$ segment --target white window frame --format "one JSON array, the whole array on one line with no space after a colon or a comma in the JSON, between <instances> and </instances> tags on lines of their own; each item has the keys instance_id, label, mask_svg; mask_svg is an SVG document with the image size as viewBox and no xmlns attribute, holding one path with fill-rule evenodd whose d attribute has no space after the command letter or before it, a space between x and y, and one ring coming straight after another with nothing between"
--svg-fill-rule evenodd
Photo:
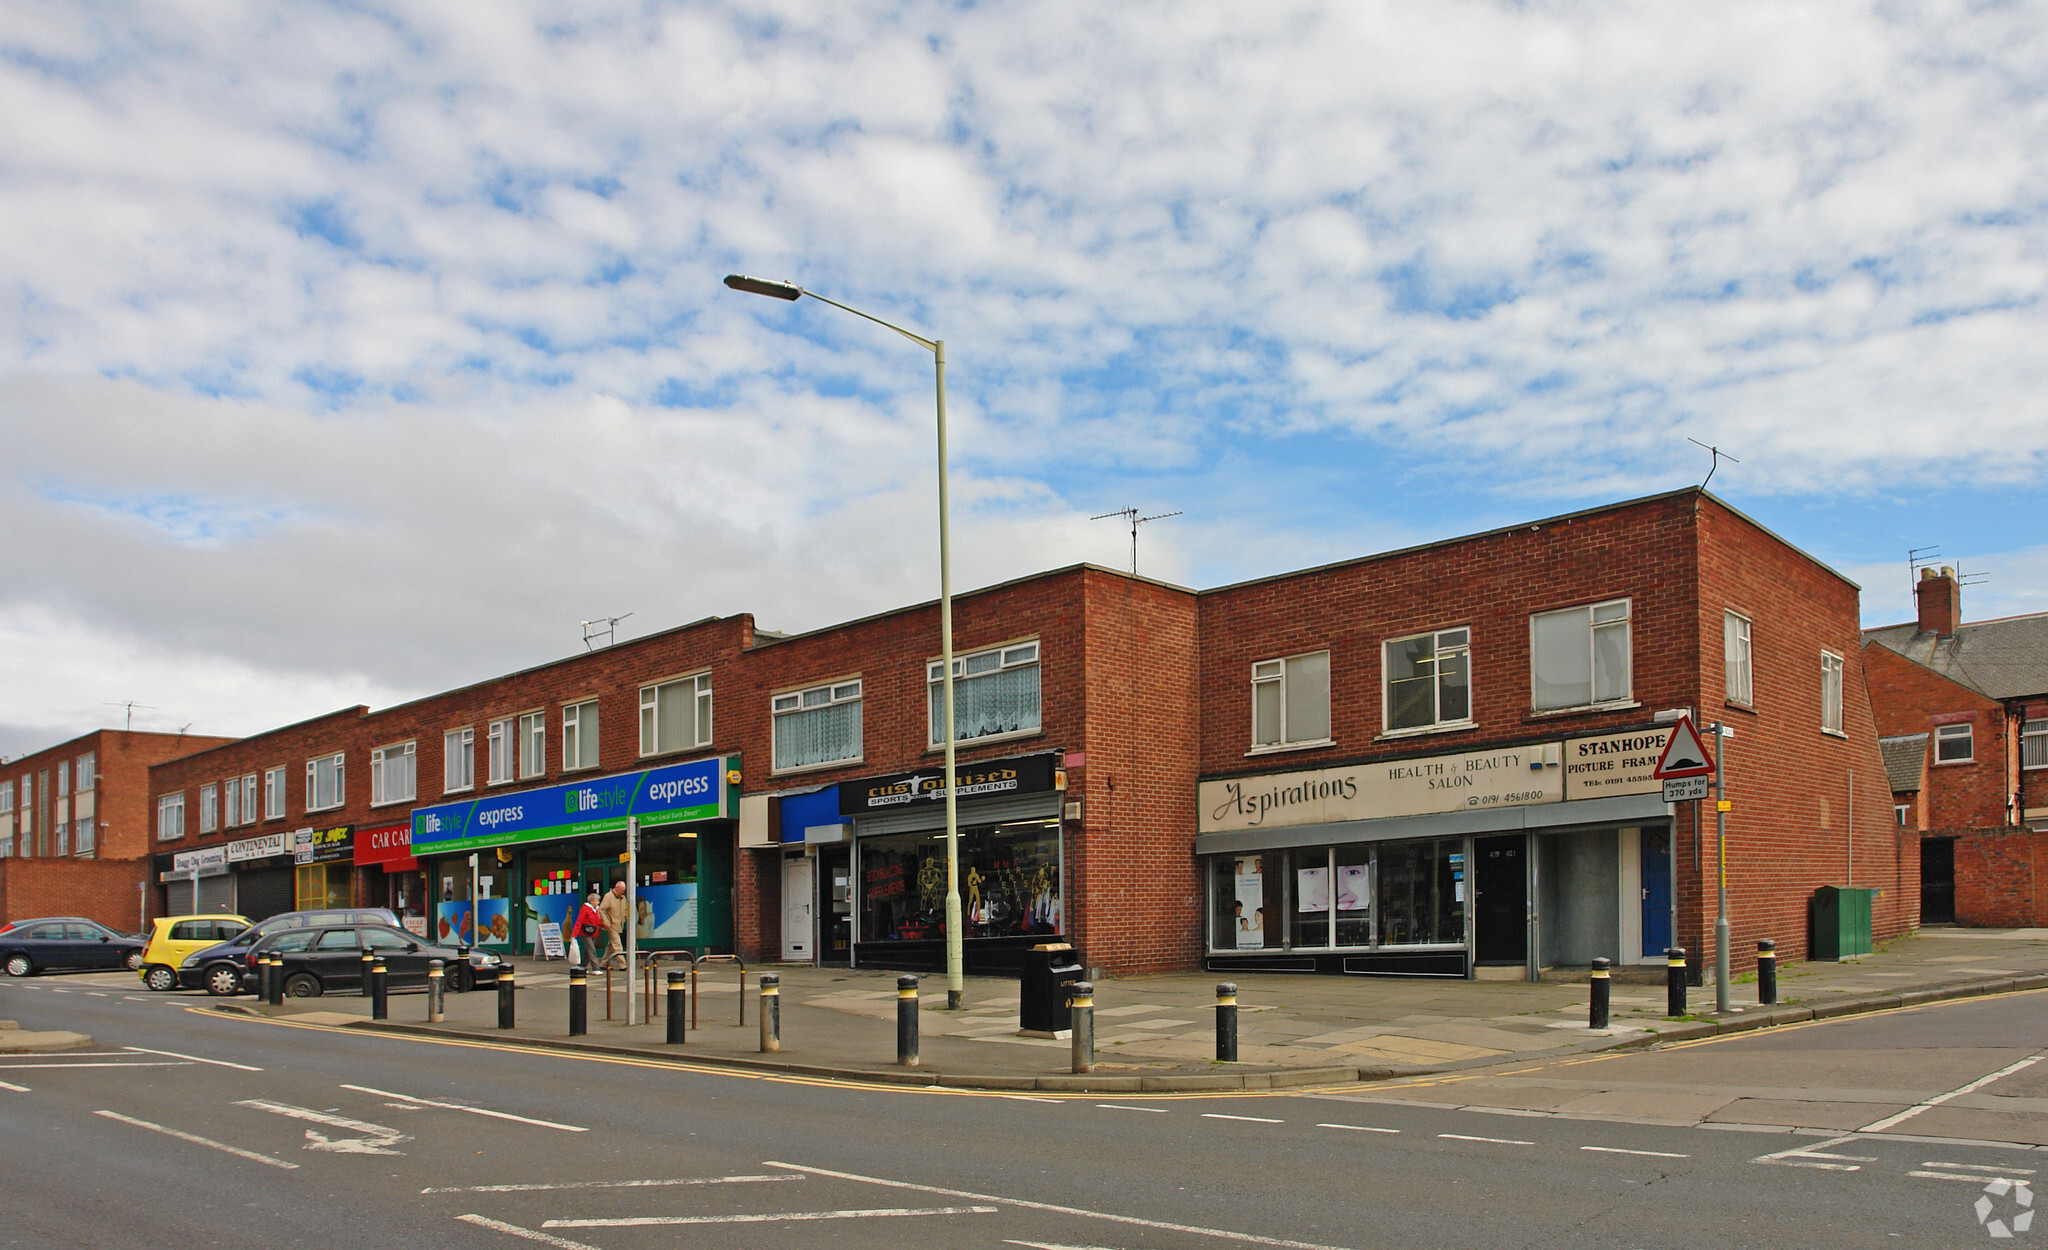
<instances>
[{"instance_id":1,"label":"white window frame","mask_svg":"<svg viewBox=\"0 0 2048 1250\"><path fill-rule=\"evenodd\" d=\"M1251 667L1251 753L1331 745L1331 686L1330 651L1326 648L1282 657L1255 661ZM1309 737L1295 737L1289 721L1290 683L1299 684L1297 662L1318 658L1322 659L1322 735ZM1270 738L1261 738L1259 702L1262 689L1270 689L1277 702L1277 722Z\"/></svg>"},{"instance_id":2,"label":"white window frame","mask_svg":"<svg viewBox=\"0 0 2048 1250\"><path fill-rule=\"evenodd\" d=\"M70 793L70 760L61 760L56 763L55 771L56 777L56 797L60 799L67 797Z\"/></svg>"},{"instance_id":3,"label":"white window frame","mask_svg":"<svg viewBox=\"0 0 2048 1250\"><path fill-rule=\"evenodd\" d=\"M859 675L771 694L771 743L772 771L778 773L844 766L864 760L864 680ZM783 726L794 718L844 708L854 704L855 732L851 754L829 759L788 764L783 758Z\"/></svg>"},{"instance_id":4,"label":"white window frame","mask_svg":"<svg viewBox=\"0 0 2048 1250\"><path fill-rule=\"evenodd\" d=\"M487 784L504 784L516 780L517 770L516 717L503 717L487 722Z\"/></svg>"},{"instance_id":5,"label":"white window frame","mask_svg":"<svg viewBox=\"0 0 2048 1250\"><path fill-rule=\"evenodd\" d=\"M2030 770L2048 768L2048 717L2023 720L2021 731L2021 752L2022 768Z\"/></svg>"},{"instance_id":6,"label":"white window frame","mask_svg":"<svg viewBox=\"0 0 2048 1250\"><path fill-rule=\"evenodd\" d=\"M334 752L306 760L306 778L305 811L310 812L333 810L346 805L346 764L344 752ZM334 796L332 802L320 803L320 783L323 771L330 768L334 781Z\"/></svg>"},{"instance_id":7,"label":"white window frame","mask_svg":"<svg viewBox=\"0 0 2048 1250\"><path fill-rule=\"evenodd\" d=\"M243 774L242 781L243 803L243 825L253 825L259 820L258 799L258 777L256 773Z\"/></svg>"},{"instance_id":8,"label":"white window frame","mask_svg":"<svg viewBox=\"0 0 2048 1250\"><path fill-rule=\"evenodd\" d=\"M1529 619L1530 641L1530 703L1533 711L1547 713L1602 709L1634 706L1633 681L1632 597L1619 597L1571 607L1531 614ZM1584 618L1586 631L1588 675L1587 701L1547 705L1539 701L1537 676L1539 622L1562 617ZM1601 643L1603 635L1621 634L1624 671L1621 675L1621 692L1601 699Z\"/></svg>"},{"instance_id":9,"label":"white window frame","mask_svg":"<svg viewBox=\"0 0 2048 1250\"><path fill-rule=\"evenodd\" d=\"M1935 755L1934 762L1936 766L1957 764L1974 763L1974 725L1969 722L1935 725L1934 742ZM1943 742L1963 742L1967 754L1961 757L1943 758Z\"/></svg>"},{"instance_id":10,"label":"white window frame","mask_svg":"<svg viewBox=\"0 0 2048 1250\"><path fill-rule=\"evenodd\" d=\"M1038 719L1035 723L1010 730L975 736L956 736L955 742L993 742L1042 734L1044 721L1041 641L1034 638L1017 640L999 645L955 654L954 661L955 716L960 715L960 689L975 681L1028 667L1037 668L1040 674ZM939 720L943 713L943 659L932 659L927 664L928 749L941 749L945 743L938 735ZM981 672L969 672L971 666L991 655L996 656L996 665Z\"/></svg>"},{"instance_id":11,"label":"white window frame","mask_svg":"<svg viewBox=\"0 0 2048 1250\"><path fill-rule=\"evenodd\" d=\"M199 833L204 834L215 832L219 827L219 792L217 783L207 783L199 786Z\"/></svg>"},{"instance_id":12,"label":"white window frame","mask_svg":"<svg viewBox=\"0 0 2048 1250\"><path fill-rule=\"evenodd\" d=\"M160 796L157 815L157 841L164 842L181 840L185 835L185 794L181 791L175 794Z\"/></svg>"},{"instance_id":13,"label":"white window frame","mask_svg":"<svg viewBox=\"0 0 2048 1250\"><path fill-rule=\"evenodd\" d=\"M708 747L713 742L713 709L711 672L706 670L643 684L639 693L640 732L639 753L643 757ZM661 713L669 691L674 691L674 697L685 697L691 700L694 740L676 743L662 742L660 733Z\"/></svg>"},{"instance_id":14,"label":"white window frame","mask_svg":"<svg viewBox=\"0 0 2048 1250\"><path fill-rule=\"evenodd\" d=\"M546 771L545 733L548 715L543 711L521 713L518 718L518 772L521 780L543 777Z\"/></svg>"},{"instance_id":15,"label":"white window frame","mask_svg":"<svg viewBox=\"0 0 2048 1250\"><path fill-rule=\"evenodd\" d=\"M1744 707L1754 707L1754 625L1752 617L1728 609L1724 614L1724 649L1725 693L1727 702Z\"/></svg>"},{"instance_id":16,"label":"white window frame","mask_svg":"<svg viewBox=\"0 0 2048 1250\"><path fill-rule=\"evenodd\" d=\"M1844 717L1845 661L1841 655L1823 650L1821 654L1821 728L1824 733L1845 737Z\"/></svg>"},{"instance_id":17,"label":"white window frame","mask_svg":"<svg viewBox=\"0 0 2048 1250\"><path fill-rule=\"evenodd\" d=\"M593 770L600 767L600 727L599 700L594 697L562 705L562 768L564 772Z\"/></svg>"},{"instance_id":18,"label":"white window frame","mask_svg":"<svg viewBox=\"0 0 2048 1250\"><path fill-rule=\"evenodd\" d=\"M228 777L222 784L222 815L224 827L233 828L242 823L241 777Z\"/></svg>"},{"instance_id":19,"label":"white window frame","mask_svg":"<svg viewBox=\"0 0 2048 1250\"><path fill-rule=\"evenodd\" d=\"M1911 811L1911 804L1905 803L1894 803L1895 817L1898 827L1905 827Z\"/></svg>"},{"instance_id":20,"label":"white window frame","mask_svg":"<svg viewBox=\"0 0 2048 1250\"><path fill-rule=\"evenodd\" d=\"M73 855L82 858L94 858L96 854L96 826L94 817L80 817L75 822L75 832L73 850Z\"/></svg>"},{"instance_id":21,"label":"white window frame","mask_svg":"<svg viewBox=\"0 0 2048 1250\"><path fill-rule=\"evenodd\" d=\"M413 802L417 796L417 740L375 748L371 753L371 807Z\"/></svg>"},{"instance_id":22,"label":"white window frame","mask_svg":"<svg viewBox=\"0 0 2048 1250\"><path fill-rule=\"evenodd\" d=\"M96 789L97 775L97 767L96 752L89 752L77 758L75 765L74 792L82 792Z\"/></svg>"},{"instance_id":23,"label":"white window frame","mask_svg":"<svg viewBox=\"0 0 2048 1250\"><path fill-rule=\"evenodd\" d=\"M25 772L20 778L21 790L20 794L19 817L20 833L31 836L34 832L34 774ZM31 854L30 844L24 844L23 855Z\"/></svg>"},{"instance_id":24,"label":"white window frame","mask_svg":"<svg viewBox=\"0 0 2048 1250\"><path fill-rule=\"evenodd\" d=\"M14 810L14 783L10 780L0 781L0 815L10 815Z\"/></svg>"},{"instance_id":25,"label":"white window frame","mask_svg":"<svg viewBox=\"0 0 2048 1250\"><path fill-rule=\"evenodd\" d=\"M286 766L280 765L266 769L264 775L264 819L283 819L287 816L288 802L287 786L288 782Z\"/></svg>"},{"instance_id":26,"label":"white window frame","mask_svg":"<svg viewBox=\"0 0 2048 1250\"><path fill-rule=\"evenodd\" d=\"M473 725L444 731L444 794L471 791L475 786L475 764L474 755L475 735Z\"/></svg>"},{"instance_id":27,"label":"white window frame","mask_svg":"<svg viewBox=\"0 0 2048 1250\"><path fill-rule=\"evenodd\" d=\"M1381 676L1383 737L1433 733L1474 727L1473 711L1476 683L1471 657L1471 629L1469 625L1458 625L1385 639L1381 645ZM1431 663L1438 667L1431 686L1433 720L1420 725L1396 727L1391 724L1392 701L1391 648L1423 638L1432 639ZM1442 657L1462 654L1465 661L1466 695L1467 708L1464 717L1448 720L1443 717L1441 671ZM1463 642L1446 642L1447 636L1463 635Z\"/></svg>"}]
</instances>

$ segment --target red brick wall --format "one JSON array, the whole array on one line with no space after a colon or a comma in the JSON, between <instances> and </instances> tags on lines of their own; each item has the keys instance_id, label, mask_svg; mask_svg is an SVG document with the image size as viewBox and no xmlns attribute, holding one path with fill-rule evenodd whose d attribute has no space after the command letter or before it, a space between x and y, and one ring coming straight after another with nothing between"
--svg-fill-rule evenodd
<instances>
[{"instance_id":1,"label":"red brick wall","mask_svg":"<svg viewBox=\"0 0 2048 1250\"><path fill-rule=\"evenodd\" d=\"M145 867L139 860L13 859L0 859L0 920L12 921L45 916L83 916L123 933L137 932L144 926L139 889Z\"/></svg>"},{"instance_id":2,"label":"red brick wall","mask_svg":"<svg viewBox=\"0 0 2048 1250\"><path fill-rule=\"evenodd\" d=\"M1958 925L1987 927L2034 927L2048 924L2048 834L2012 827L1939 830L1928 836L1954 836L1955 916Z\"/></svg>"},{"instance_id":3,"label":"red brick wall","mask_svg":"<svg viewBox=\"0 0 2048 1250\"><path fill-rule=\"evenodd\" d=\"M2008 824L2014 758L2004 706L1875 642L1864 648L1881 737L1925 733L1929 738L1923 809L1929 829L1981 828ZM1972 727L1973 763L1937 763L1934 758L1935 718L1967 716Z\"/></svg>"}]
</instances>

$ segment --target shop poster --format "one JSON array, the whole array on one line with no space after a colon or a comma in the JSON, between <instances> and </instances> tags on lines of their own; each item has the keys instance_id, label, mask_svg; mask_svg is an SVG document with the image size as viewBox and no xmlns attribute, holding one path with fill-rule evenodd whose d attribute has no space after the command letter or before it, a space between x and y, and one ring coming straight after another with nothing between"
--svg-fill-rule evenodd
<instances>
[{"instance_id":1,"label":"shop poster","mask_svg":"<svg viewBox=\"0 0 2048 1250\"><path fill-rule=\"evenodd\" d=\"M433 940L441 944L474 944L471 935L472 905L466 900L437 903Z\"/></svg>"},{"instance_id":2,"label":"shop poster","mask_svg":"<svg viewBox=\"0 0 2048 1250\"><path fill-rule=\"evenodd\" d=\"M638 940L661 939L695 939L698 935L698 887L694 882L640 886L636 892L637 911L636 936Z\"/></svg>"},{"instance_id":3,"label":"shop poster","mask_svg":"<svg viewBox=\"0 0 2048 1250\"><path fill-rule=\"evenodd\" d=\"M1297 869L1297 887L1296 903L1298 912L1305 914L1329 912L1330 903L1328 866Z\"/></svg>"},{"instance_id":4,"label":"shop poster","mask_svg":"<svg viewBox=\"0 0 2048 1250\"><path fill-rule=\"evenodd\" d=\"M526 940L530 947L542 940L542 931L538 926L549 923L555 926L558 940L568 932L575 911L583 901L580 896L570 893L530 895L526 900Z\"/></svg>"},{"instance_id":5,"label":"shop poster","mask_svg":"<svg viewBox=\"0 0 2048 1250\"><path fill-rule=\"evenodd\" d=\"M552 921L544 921L538 924L538 944L544 958L557 959L565 957L565 948L561 925Z\"/></svg>"},{"instance_id":6,"label":"shop poster","mask_svg":"<svg viewBox=\"0 0 2048 1250\"><path fill-rule=\"evenodd\" d=\"M476 920L479 936L479 945L504 945L510 942L510 900L503 898L482 898L476 902Z\"/></svg>"},{"instance_id":7,"label":"shop poster","mask_svg":"<svg viewBox=\"0 0 2048 1250\"><path fill-rule=\"evenodd\" d=\"M1262 949L1265 945L1265 921L1263 911L1264 894L1262 856L1237 857L1236 864L1234 912L1237 949Z\"/></svg>"},{"instance_id":8,"label":"shop poster","mask_svg":"<svg viewBox=\"0 0 2048 1250\"><path fill-rule=\"evenodd\" d=\"M1363 911L1369 908L1371 893L1368 864L1340 865L1338 869L1338 889L1337 904L1340 911Z\"/></svg>"}]
</instances>

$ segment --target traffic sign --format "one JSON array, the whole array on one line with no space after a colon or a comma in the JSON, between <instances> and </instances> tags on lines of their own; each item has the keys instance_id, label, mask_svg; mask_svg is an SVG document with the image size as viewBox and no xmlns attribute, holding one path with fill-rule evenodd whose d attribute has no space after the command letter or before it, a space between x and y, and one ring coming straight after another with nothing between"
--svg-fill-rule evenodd
<instances>
[{"instance_id":1,"label":"traffic sign","mask_svg":"<svg viewBox=\"0 0 2048 1250\"><path fill-rule=\"evenodd\" d=\"M1704 773L1690 776L1671 778L1662 782L1662 802L1674 802L1700 800L1708 796L1709 779Z\"/></svg>"},{"instance_id":2,"label":"traffic sign","mask_svg":"<svg viewBox=\"0 0 2048 1250\"><path fill-rule=\"evenodd\" d=\"M1715 770L1702 741L1688 716L1680 718L1652 773L1653 777L1660 780L1710 775Z\"/></svg>"}]
</instances>

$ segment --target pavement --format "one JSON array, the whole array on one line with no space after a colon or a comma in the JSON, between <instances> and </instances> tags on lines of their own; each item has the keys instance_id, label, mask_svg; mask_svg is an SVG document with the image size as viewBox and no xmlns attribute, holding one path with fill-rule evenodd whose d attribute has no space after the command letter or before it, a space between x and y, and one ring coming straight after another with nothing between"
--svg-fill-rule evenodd
<instances>
[{"instance_id":1,"label":"pavement","mask_svg":"<svg viewBox=\"0 0 2048 1250\"><path fill-rule=\"evenodd\" d=\"M21 1029L16 1021L0 1020L0 1054L24 1054L58 1052L92 1046L93 1040L89 1035L68 1031L55 1030L43 1031Z\"/></svg>"},{"instance_id":2,"label":"pavement","mask_svg":"<svg viewBox=\"0 0 2048 1250\"><path fill-rule=\"evenodd\" d=\"M334 1025L459 1035L572 1049L628 1053L849 1081L1039 1091L1182 1092L1285 1088L1379 1081L1695 1039L1949 999L2048 987L2048 929L1999 930L1936 928L1895 940L1871 955L1840 963L1787 963L1779 973L1780 1003L1759 1006L1753 976L1731 983L1731 1013L1715 1016L1713 986L1692 988L1688 1016L1669 1018L1657 969L1630 969L1612 985L1611 1028L1589 1030L1585 979L1521 983L1238 974L1240 1050L1236 1064L1214 1060L1214 989L1218 974L1187 972L1096 981L1096 1065L1087 1076L1072 1074L1069 1041L1019 1035L1017 981L969 977L963 1011L946 1011L943 976L922 979L919 1067L896 1064L896 972L765 964L748 970L744 1001L736 968L712 964L699 974L694 1023L680 1048L665 1043L666 1018L628 1024L624 972L613 977L608 1008L604 976L590 980L587 1036L567 1037L567 970L561 962L517 961L518 1028L498 1030L496 993L449 994L443 1023L427 1024L423 994L393 995L389 1022L372 1023L367 999L350 995L296 1000L277 1008L238 998L233 1009ZM781 978L782 1047L776 1055L759 1053L757 974L765 970Z\"/></svg>"}]
</instances>

